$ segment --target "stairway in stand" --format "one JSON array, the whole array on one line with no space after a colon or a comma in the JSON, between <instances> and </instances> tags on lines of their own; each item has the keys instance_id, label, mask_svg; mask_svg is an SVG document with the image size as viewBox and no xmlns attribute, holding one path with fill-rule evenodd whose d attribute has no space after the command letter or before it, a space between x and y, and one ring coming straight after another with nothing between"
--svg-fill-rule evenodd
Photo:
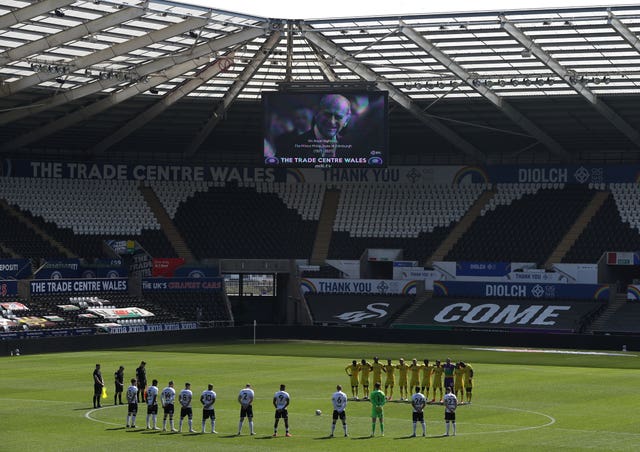
<instances>
[{"instance_id":1,"label":"stairway in stand","mask_svg":"<svg viewBox=\"0 0 640 452\"><path fill-rule=\"evenodd\" d=\"M195 258L185 241L156 194L152 188L141 183L138 188L161 226L162 230L174 249L178 256L184 259L188 263L194 262Z\"/></svg>"}]
</instances>

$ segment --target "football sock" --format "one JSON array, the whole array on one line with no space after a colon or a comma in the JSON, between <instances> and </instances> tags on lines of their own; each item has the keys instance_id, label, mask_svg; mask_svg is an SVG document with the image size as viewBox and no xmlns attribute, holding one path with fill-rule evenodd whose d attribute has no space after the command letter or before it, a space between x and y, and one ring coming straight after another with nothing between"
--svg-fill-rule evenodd
<instances>
[{"instance_id":1,"label":"football sock","mask_svg":"<svg viewBox=\"0 0 640 452\"><path fill-rule=\"evenodd\" d=\"M416 433L416 422L413 422L413 430L412 430L414 437Z\"/></svg>"},{"instance_id":2,"label":"football sock","mask_svg":"<svg viewBox=\"0 0 640 452\"><path fill-rule=\"evenodd\" d=\"M334 423L332 423L331 430L331 435L335 434L334 433L336 424Z\"/></svg>"},{"instance_id":3,"label":"football sock","mask_svg":"<svg viewBox=\"0 0 640 452\"><path fill-rule=\"evenodd\" d=\"M450 426L449 422L446 422L446 435L449 435Z\"/></svg>"},{"instance_id":4,"label":"football sock","mask_svg":"<svg viewBox=\"0 0 640 452\"><path fill-rule=\"evenodd\" d=\"M423 422L422 423L423 436L427 435L426 434L426 424L427 423Z\"/></svg>"},{"instance_id":5,"label":"football sock","mask_svg":"<svg viewBox=\"0 0 640 452\"><path fill-rule=\"evenodd\" d=\"M250 430L251 434L252 434L256 433L254 431L254 425L253 421L249 421Z\"/></svg>"},{"instance_id":6,"label":"football sock","mask_svg":"<svg viewBox=\"0 0 640 452\"><path fill-rule=\"evenodd\" d=\"M452 422L453 428L453 434L455 437L456 433L456 425L455 421Z\"/></svg>"}]
</instances>

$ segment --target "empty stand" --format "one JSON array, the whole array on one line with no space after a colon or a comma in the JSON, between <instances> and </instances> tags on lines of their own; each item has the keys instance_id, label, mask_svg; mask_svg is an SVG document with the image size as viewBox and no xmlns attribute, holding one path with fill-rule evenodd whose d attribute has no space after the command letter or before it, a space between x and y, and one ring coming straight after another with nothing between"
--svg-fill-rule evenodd
<instances>
[{"instance_id":1,"label":"empty stand","mask_svg":"<svg viewBox=\"0 0 640 452\"><path fill-rule=\"evenodd\" d=\"M613 197L609 197L589 223L562 261L569 263L597 262L604 252L611 251L640 250L640 235L638 227L633 219L640 206L637 199L635 206L627 202L626 195L618 204L615 193Z\"/></svg>"},{"instance_id":2,"label":"empty stand","mask_svg":"<svg viewBox=\"0 0 640 452\"><path fill-rule=\"evenodd\" d=\"M499 184L495 187L497 192L482 215L478 217L445 258L450 261L462 260L475 261L531 262L542 265L591 199L595 191L582 186L554 184Z\"/></svg>"},{"instance_id":3,"label":"empty stand","mask_svg":"<svg viewBox=\"0 0 640 452\"><path fill-rule=\"evenodd\" d=\"M310 258L317 225L317 221L303 219L297 210L288 208L278 195L270 192L260 193L253 187L212 186L207 192L198 192L179 206L174 221L190 248L198 258L218 257L225 258Z\"/></svg>"}]
</instances>

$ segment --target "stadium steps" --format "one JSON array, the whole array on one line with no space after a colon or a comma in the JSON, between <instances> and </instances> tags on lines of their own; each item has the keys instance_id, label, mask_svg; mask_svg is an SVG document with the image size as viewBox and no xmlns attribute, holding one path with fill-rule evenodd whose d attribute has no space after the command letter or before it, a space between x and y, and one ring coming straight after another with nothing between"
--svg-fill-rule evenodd
<instances>
[{"instance_id":1,"label":"stadium steps","mask_svg":"<svg viewBox=\"0 0 640 452\"><path fill-rule=\"evenodd\" d=\"M8 256L15 259L22 257L12 249L6 245L2 243L0 243L0 252L6 256Z\"/></svg>"},{"instance_id":2,"label":"stadium steps","mask_svg":"<svg viewBox=\"0 0 640 452\"><path fill-rule=\"evenodd\" d=\"M484 206L486 206L496 193L495 189L491 189L483 192L467 212L455 226L427 261L425 265L431 266L433 262L444 260L445 256L451 251L457 242L465 233L480 214Z\"/></svg>"},{"instance_id":3,"label":"stadium steps","mask_svg":"<svg viewBox=\"0 0 640 452\"><path fill-rule=\"evenodd\" d=\"M337 213L340 195L340 190L335 189L331 190L327 189L324 194L323 202L312 252L310 263L312 265L323 265L328 255L332 232L334 223Z\"/></svg>"},{"instance_id":4,"label":"stadium steps","mask_svg":"<svg viewBox=\"0 0 640 452\"><path fill-rule=\"evenodd\" d=\"M6 211L8 215L14 216L19 221L29 228L37 235L54 248L60 252L60 253L68 258L75 258L79 257L55 239L45 231L35 224L19 210L14 208L4 199L0 199L0 207Z\"/></svg>"},{"instance_id":5,"label":"stadium steps","mask_svg":"<svg viewBox=\"0 0 640 452\"><path fill-rule=\"evenodd\" d=\"M610 195L610 191L598 191L586 207L546 261L545 268L550 269L554 263L562 262L562 260L576 242L591 220L594 217Z\"/></svg>"},{"instance_id":6,"label":"stadium steps","mask_svg":"<svg viewBox=\"0 0 640 452\"><path fill-rule=\"evenodd\" d=\"M415 312L419 311L423 304L427 302L433 298L433 291L425 291L420 295L416 296L414 302L404 311L397 316L391 323L391 327L393 328L395 324L403 324L410 323L409 321Z\"/></svg>"},{"instance_id":7,"label":"stadium steps","mask_svg":"<svg viewBox=\"0 0 640 452\"><path fill-rule=\"evenodd\" d=\"M184 259L188 263L195 262L196 259L162 204L152 187L141 183L138 188L160 225L163 232L173 247L178 256Z\"/></svg>"},{"instance_id":8,"label":"stadium steps","mask_svg":"<svg viewBox=\"0 0 640 452\"><path fill-rule=\"evenodd\" d=\"M616 293L614 300L610 302L606 308L598 318L591 323L586 329L585 333L589 334L593 334L595 331L599 331L603 330L605 325L614 317L620 308L628 302L626 293Z\"/></svg>"}]
</instances>

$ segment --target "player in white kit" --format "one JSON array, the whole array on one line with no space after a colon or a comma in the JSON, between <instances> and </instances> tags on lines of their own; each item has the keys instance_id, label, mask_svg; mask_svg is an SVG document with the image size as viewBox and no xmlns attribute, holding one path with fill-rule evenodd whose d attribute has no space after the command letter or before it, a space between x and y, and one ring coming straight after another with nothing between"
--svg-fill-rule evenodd
<instances>
[{"instance_id":1,"label":"player in white kit","mask_svg":"<svg viewBox=\"0 0 640 452\"><path fill-rule=\"evenodd\" d=\"M250 384L247 384L244 389L241 390L238 396L238 401L241 405L239 426L237 435L240 435L245 417L247 417L249 422L250 432L251 435L255 435L253 419L253 413L252 404L254 397L254 392Z\"/></svg>"},{"instance_id":2,"label":"player in white kit","mask_svg":"<svg viewBox=\"0 0 640 452\"><path fill-rule=\"evenodd\" d=\"M411 402L413 410L412 416L413 426L413 432L412 437L416 437L416 431L417 423L420 422L422 427L422 437L426 436L426 424L424 418L424 409L426 405L427 401L425 396L420 392L420 387L416 385L415 389L415 393L412 395Z\"/></svg>"},{"instance_id":3,"label":"player in white kit","mask_svg":"<svg viewBox=\"0 0 640 452\"><path fill-rule=\"evenodd\" d=\"M161 394L161 400L163 408L164 413L163 422L163 426L162 430L166 432L166 426L167 418L169 418L171 431L177 431L174 427L174 422L173 418L174 412L174 403L176 394L173 381L169 381L168 386L164 388Z\"/></svg>"},{"instance_id":4,"label":"player in white kit","mask_svg":"<svg viewBox=\"0 0 640 452\"><path fill-rule=\"evenodd\" d=\"M273 404L275 408L275 417L274 430L273 437L277 436L277 431L278 425L280 418L284 419L285 426L286 432L286 437L290 437L291 435L289 431L289 423L287 407L289 406L290 402L290 395L284 390L286 389L284 384L280 384L280 390L276 392L273 398Z\"/></svg>"},{"instance_id":5,"label":"player in white kit","mask_svg":"<svg viewBox=\"0 0 640 452\"><path fill-rule=\"evenodd\" d=\"M211 433L216 434L215 427L215 413L214 404L216 400L216 394L213 390L213 385L209 384L207 390L203 391L201 395L200 400L203 406L202 425L202 433L205 433L206 420L211 419Z\"/></svg>"},{"instance_id":6,"label":"player in white kit","mask_svg":"<svg viewBox=\"0 0 640 452\"><path fill-rule=\"evenodd\" d=\"M126 423L126 427L136 428L135 423L138 407L137 397L138 389L136 385L136 378L131 378L131 384L128 388L126 393L126 397L128 404Z\"/></svg>"},{"instance_id":7,"label":"player in white kit","mask_svg":"<svg viewBox=\"0 0 640 452\"><path fill-rule=\"evenodd\" d=\"M346 414L347 396L342 390L342 386L337 384L337 390L332 396L333 411L331 432L330 437L334 436L335 427L337 422L337 419L340 418L342 422L344 432L344 436L347 437L348 435L346 420Z\"/></svg>"},{"instance_id":8,"label":"player in white kit","mask_svg":"<svg viewBox=\"0 0 640 452\"><path fill-rule=\"evenodd\" d=\"M182 430L183 421L184 417L188 417L189 432L195 433L192 423L193 419L193 415L191 403L192 402L193 394L190 388L190 383L185 383L185 388L181 390L178 397L181 407L179 426L178 431L181 432Z\"/></svg>"},{"instance_id":9,"label":"player in white kit","mask_svg":"<svg viewBox=\"0 0 640 452\"><path fill-rule=\"evenodd\" d=\"M147 388L147 407L146 428L148 429L152 428L155 430L160 430L157 426L158 400L158 395L159 391L157 386L158 382L155 378L152 382L152 385ZM151 427L150 420L154 421L153 422L153 427Z\"/></svg>"},{"instance_id":10,"label":"player in white kit","mask_svg":"<svg viewBox=\"0 0 640 452\"><path fill-rule=\"evenodd\" d=\"M446 431L445 436L449 436L450 426L450 422L453 427L453 436L457 435L456 434L456 419L455 412L458 404L457 397L452 392L452 387L446 387L446 393L443 399L443 403L445 407L445 415Z\"/></svg>"}]
</instances>

